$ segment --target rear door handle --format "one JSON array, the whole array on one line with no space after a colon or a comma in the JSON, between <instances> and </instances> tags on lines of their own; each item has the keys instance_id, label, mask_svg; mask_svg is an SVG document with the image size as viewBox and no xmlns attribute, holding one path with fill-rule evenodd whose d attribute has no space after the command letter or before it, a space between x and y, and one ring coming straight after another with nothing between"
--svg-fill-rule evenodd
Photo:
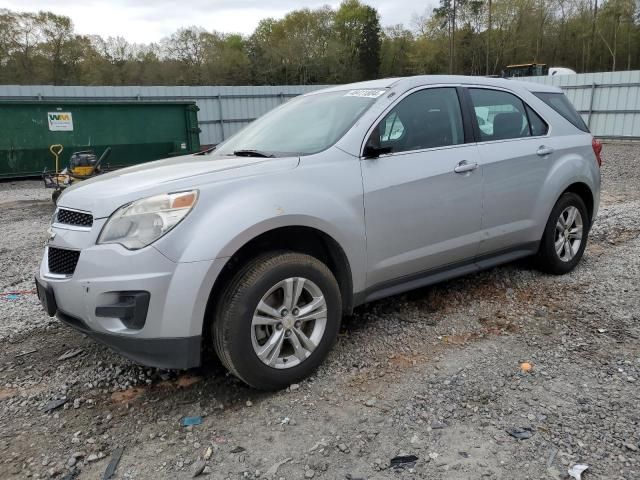
<instances>
[{"instance_id":1,"label":"rear door handle","mask_svg":"<svg viewBox=\"0 0 640 480\"><path fill-rule=\"evenodd\" d=\"M555 150L551 147L548 147L543 145L538 148L537 152L536 152L538 156L545 156L553 153L554 151Z\"/></svg>"},{"instance_id":2,"label":"rear door handle","mask_svg":"<svg viewBox=\"0 0 640 480\"><path fill-rule=\"evenodd\" d=\"M478 168L478 163L472 162L474 163L471 163L465 160L459 162L457 166L454 168L454 172L459 173L463 173L472 171Z\"/></svg>"}]
</instances>

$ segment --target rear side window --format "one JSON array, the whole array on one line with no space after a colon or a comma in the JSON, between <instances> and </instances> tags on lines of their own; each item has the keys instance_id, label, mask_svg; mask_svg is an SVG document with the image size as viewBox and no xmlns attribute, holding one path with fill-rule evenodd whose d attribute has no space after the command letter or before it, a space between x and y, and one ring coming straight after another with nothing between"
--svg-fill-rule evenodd
<instances>
[{"instance_id":1,"label":"rear side window","mask_svg":"<svg viewBox=\"0 0 640 480\"><path fill-rule=\"evenodd\" d=\"M516 96L507 92L497 90L470 88L469 91L479 130L481 141L501 140L531 136L531 131L524 103Z\"/></svg>"},{"instance_id":2,"label":"rear side window","mask_svg":"<svg viewBox=\"0 0 640 480\"><path fill-rule=\"evenodd\" d=\"M533 94L536 96L580 130L585 132L589 132L589 130L582 118L578 113L570 102L563 93L555 93L539 92Z\"/></svg>"}]
</instances>

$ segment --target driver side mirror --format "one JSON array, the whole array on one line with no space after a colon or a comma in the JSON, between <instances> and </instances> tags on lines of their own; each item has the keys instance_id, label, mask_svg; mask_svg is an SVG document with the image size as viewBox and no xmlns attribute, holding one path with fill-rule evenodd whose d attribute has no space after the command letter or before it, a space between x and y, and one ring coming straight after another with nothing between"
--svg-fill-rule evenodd
<instances>
[{"instance_id":1,"label":"driver side mirror","mask_svg":"<svg viewBox=\"0 0 640 480\"><path fill-rule=\"evenodd\" d=\"M374 159L386 154L392 153L393 149L391 146L381 146L381 137L380 133L381 129L381 124L379 123L374 129L366 143L363 152L363 158Z\"/></svg>"},{"instance_id":2,"label":"driver side mirror","mask_svg":"<svg viewBox=\"0 0 640 480\"><path fill-rule=\"evenodd\" d=\"M381 157L379 156L391 153L393 151L392 147L384 147L369 145L369 144L364 147L363 154L364 158L372 158L370 159Z\"/></svg>"}]
</instances>

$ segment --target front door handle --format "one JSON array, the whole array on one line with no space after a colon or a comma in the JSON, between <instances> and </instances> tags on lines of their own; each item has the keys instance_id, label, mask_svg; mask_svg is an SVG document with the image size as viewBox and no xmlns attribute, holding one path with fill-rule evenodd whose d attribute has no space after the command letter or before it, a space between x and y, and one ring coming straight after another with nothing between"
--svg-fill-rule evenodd
<instances>
[{"instance_id":1,"label":"front door handle","mask_svg":"<svg viewBox=\"0 0 640 480\"><path fill-rule=\"evenodd\" d=\"M478 168L478 163L472 162L474 163L471 163L465 160L459 162L457 166L454 168L454 172L459 173L463 173L472 171Z\"/></svg>"},{"instance_id":2,"label":"front door handle","mask_svg":"<svg viewBox=\"0 0 640 480\"><path fill-rule=\"evenodd\" d=\"M536 152L538 156L545 156L553 153L554 151L555 150L551 147L548 147L543 145L538 148L537 152Z\"/></svg>"}]
</instances>

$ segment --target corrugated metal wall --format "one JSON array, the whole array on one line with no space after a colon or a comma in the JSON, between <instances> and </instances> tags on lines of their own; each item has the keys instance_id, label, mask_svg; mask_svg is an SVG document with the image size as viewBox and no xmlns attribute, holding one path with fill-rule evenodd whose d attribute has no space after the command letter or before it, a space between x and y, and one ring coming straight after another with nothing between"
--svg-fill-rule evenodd
<instances>
[{"instance_id":1,"label":"corrugated metal wall","mask_svg":"<svg viewBox=\"0 0 640 480\"><path fill-rule=\"evenodd\" d=\"M323 86L257 86L221 87L208 86L198 87L139 87L135 86L113 87L109 86L99 87L65 86L24 86L0 85L0 100L12 100L40 99L49 101L53 100L84 99L99 101L120 100L194 100L200 109L198 113L199 125L202 131L200 135L201 144L216 144L227 138L251 121L291 98L304 93L321 88Z\"/></svg>"},{"instance_id":2,"label":"corrugated metal wall","mask_svg":"<svg viewBox=\"0 0 640 480\"><path fill-rule=\"evenodd\" d=\"M227 138L255 118L293 97L323 87L319 86L256 86L222 87L209 86L197 87L145 87L127 86L123 87L25 86L0 86L0 99L59 99L80 98L100 100L137 100L195 100L200 109L198 115L201 132L200 139L202 144L216 144ZM593 133L602 138L640 139L640 71L608 72L547 77L528 77L521 80L550 84L561 87L581 114Z\"/></svg>"},{"instance_id":3,"label":"corrugated metal wall","mask_svg":"<svg viewBox=\"0 0 640 480\"><path fill-rule=\"evenodd\" d=\"M548 77L530 77L520 79L528 81L557 86L561 88L579 112L595 136L602 138L629 139L640 139L640 71L625 71L621 72L606 72Z\"/></svg>"}]
</instances>

